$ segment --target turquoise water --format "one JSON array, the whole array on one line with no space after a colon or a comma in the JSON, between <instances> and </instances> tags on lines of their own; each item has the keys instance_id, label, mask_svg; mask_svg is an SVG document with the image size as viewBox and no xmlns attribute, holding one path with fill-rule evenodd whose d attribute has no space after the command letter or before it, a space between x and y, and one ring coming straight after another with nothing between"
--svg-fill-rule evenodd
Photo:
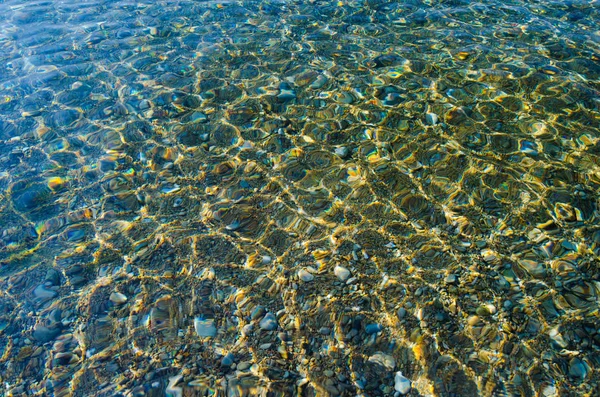
<instances>
[{"instance_id":1,"label":"turquoise water","mask_svg":"<svg viewBox=\"0 0 600 397\"><path fill-rule=\"evenodd\" d=\"M400 1L360 1L0 2L0 395L15 396L401 396L562 396L599 394L600 194L600 14L598 1Z\"/></svg>"}]
</instances>

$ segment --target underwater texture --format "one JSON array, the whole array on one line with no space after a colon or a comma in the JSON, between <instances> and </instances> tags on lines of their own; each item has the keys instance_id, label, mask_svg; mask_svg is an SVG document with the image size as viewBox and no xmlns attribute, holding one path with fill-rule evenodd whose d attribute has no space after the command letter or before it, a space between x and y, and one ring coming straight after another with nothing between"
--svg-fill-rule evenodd
<instances>
[{"instance_id":1,"label":"underwater texture","mask_svg":"<svg viewBox=\"0 0 600 397\"><path fill-rule=\"evenodd\" d=\"M600 7L599 1L386 1L382 0L340 1L10 1L0 3L0 396L38 396L599 396L600 392Z\"/></svg>"}]
</instances>

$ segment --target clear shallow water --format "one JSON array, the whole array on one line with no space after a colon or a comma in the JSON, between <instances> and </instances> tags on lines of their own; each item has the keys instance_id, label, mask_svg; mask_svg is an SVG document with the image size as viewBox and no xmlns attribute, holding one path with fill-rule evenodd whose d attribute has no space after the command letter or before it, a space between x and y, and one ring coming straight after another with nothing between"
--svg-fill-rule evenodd
<instances>
[{"instance_id":1,"label":"clear shallow water","mask_svg":"<svg viewBox=\"0 0 600 397\"><path fill-rule=\"evenodd\" d=\"M366 395L394 395L397 371L412 382L410 395L471 396L598 394L598 315L600 232L598 224L600 64L598 2L243 2L134 2L2 2L0 6L0 375L6 395Z\"/></svg>"}]
</instances>

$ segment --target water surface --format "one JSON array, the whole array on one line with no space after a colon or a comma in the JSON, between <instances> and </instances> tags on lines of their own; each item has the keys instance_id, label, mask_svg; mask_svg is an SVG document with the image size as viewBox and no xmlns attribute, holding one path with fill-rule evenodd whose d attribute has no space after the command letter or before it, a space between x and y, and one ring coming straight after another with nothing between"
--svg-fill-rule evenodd
<instances>
[{"instance_id":1,"label":"water surface","mask_svg":"<svg viewBox=\"0 0 600 397\"><path fill-rule=\"evenodd\" d=\"M294 396L391 396L407 392L414 396L558 396L599 394L600 197L600 65L599 6L597 1L363 1L96 1L3 1L0 6L0 377L6 395L91 396Z\"/></svg>"}]
</instances>

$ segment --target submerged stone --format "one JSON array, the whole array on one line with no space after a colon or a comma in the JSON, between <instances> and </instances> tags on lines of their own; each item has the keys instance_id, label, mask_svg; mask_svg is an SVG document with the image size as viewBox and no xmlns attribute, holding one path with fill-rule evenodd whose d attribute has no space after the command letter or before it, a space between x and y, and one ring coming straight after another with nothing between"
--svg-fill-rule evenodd
<instances>
[{"instance_id":1,"label":"submerged stone","mask_svg":"<svg viewBox=\"0 0 600 397\"><path fill-rule=\"evenodd\" d=\"M403 375L401 371L397 371L394 378L395 383L394 388L396 391L403 395L405 395L409 393L411 389L411 381Z\"/></svg>"},{"instance_id":2,"label":"submerged stone","mask_svg":"<svg viewBox=\"0 0 600 397\"><path fill-rule=\"evenodd\" d=\"M194 327L196 332L198 336L203 337L215 337L217 333L217 328L216 328L214 319L207 319L195 318L194 323Z\"/></svg>"},{"instance_id":3,"label":"submerged stone","mask_svg":"<svg viewBox=\"0 0 600 397\"><path fill-rule=\"evenodd\" d=\"M264 330L269 331L275 330L278 326L277 321L275 315L269 312L263 318L259 323L260 328Z\"/></svg>"}]
</instances>

